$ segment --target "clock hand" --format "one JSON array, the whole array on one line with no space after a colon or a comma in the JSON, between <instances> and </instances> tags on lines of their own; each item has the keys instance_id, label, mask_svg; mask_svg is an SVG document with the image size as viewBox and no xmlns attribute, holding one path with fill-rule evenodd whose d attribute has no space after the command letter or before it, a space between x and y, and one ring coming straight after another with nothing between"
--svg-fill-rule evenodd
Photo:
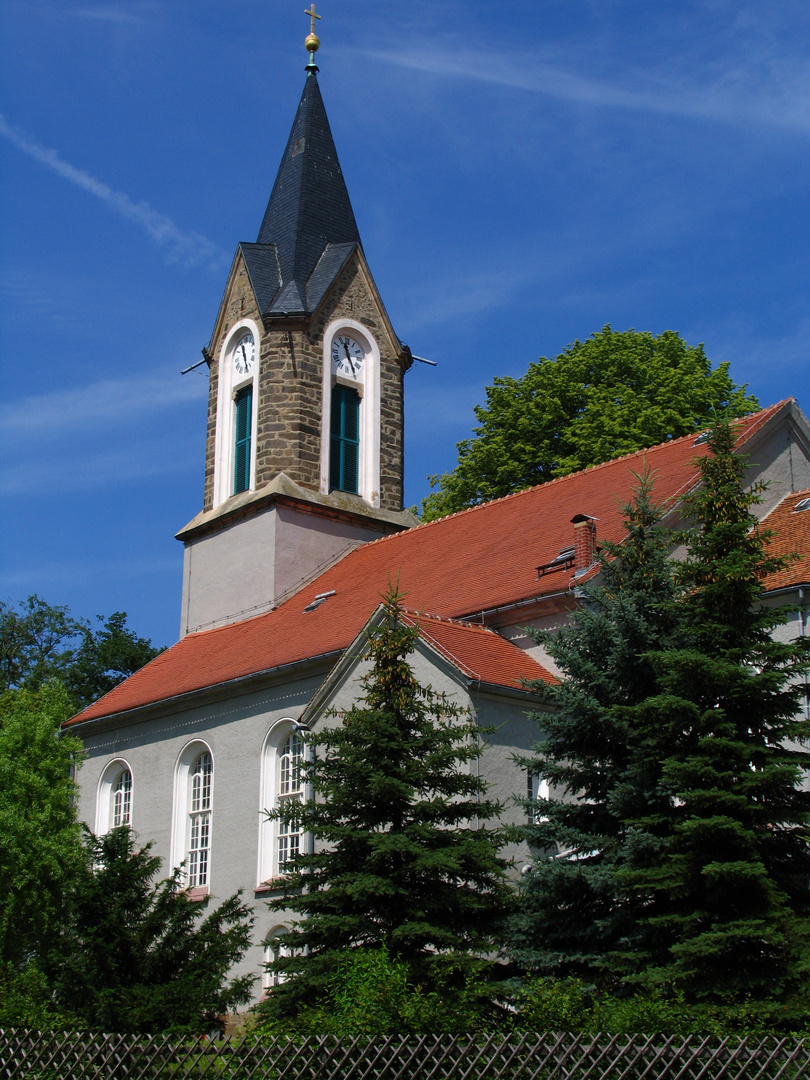
<instances>
[{"instance_id":1,"label":"clock hand","mask_svg":"<svg viewBox=\"0 0 810 1080\"><path fill-rule=\"evenodd\" d=\"M352 371L352 375L356 375L355 368L350 355L347 343L344 338L344 349Z\"/></svg>"}]
</instances>

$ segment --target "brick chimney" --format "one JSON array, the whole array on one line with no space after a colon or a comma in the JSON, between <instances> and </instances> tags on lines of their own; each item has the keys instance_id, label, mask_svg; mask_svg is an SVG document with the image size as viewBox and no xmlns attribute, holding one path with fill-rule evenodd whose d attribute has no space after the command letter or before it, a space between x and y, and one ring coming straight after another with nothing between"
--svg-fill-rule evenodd
<instances>
[{"instance_id":1,"label":"brick chimney","mask_svg":"<svg viewBox=\"0 0 810 1080\"><path fill-rule=\"evenodd\" d=\"M584 514L577 514L571 520L574 527L574 567L575 577L581 576L592 566L596 559L596 523L597 519Z\"/></svg>"}]
</instances>

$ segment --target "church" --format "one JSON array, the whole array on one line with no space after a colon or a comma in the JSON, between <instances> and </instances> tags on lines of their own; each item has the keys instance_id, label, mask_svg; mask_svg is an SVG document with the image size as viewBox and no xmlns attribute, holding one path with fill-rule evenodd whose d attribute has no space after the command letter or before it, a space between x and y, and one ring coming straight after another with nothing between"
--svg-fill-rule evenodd
<instances>
[{"instance_id":1,"label":"church","mask_svg":"<svg viewBox=\"0 0 810 1080\"><path fill-rule=\"evenodd\" d=\"M304 754L303 734L359 698L366 630L376 619L389 581L398 581L407 620L420 629L412 666L419 681L465 705L488 735L478 767L494 797L505 803L505 821L519 822L525 812L516 800L536 793L543 780L520 770L513 757L536 744L542 731L529 714L541 707L529 684L554 680L558 672L526 628L559 628L582 600L582 585L597 578L599 544L623 539L621 512L644 465L655 475L655 495L678 521L678 501L697 483L696 459L707 450L700 435L681 438L423 525L403 505L404 376L416 359L396 334L366 260L319 89L313 14L303 92L256 241L239 243L204 357L210 375L202 508L177 535L184 548L179 642L67 724L83 741L87 755L79 773L79 816L97 834L129 824L141 842L152 841L166 869L183 864L190 898L212 906L241 888L256 914L255 941L239 972L255 973L257 997L269 985L262 966L285 932L285 920L265 907L304 838L262 812L304 795L296 766ZM748 459L748 479L768 482L759 513L775 532L774 549L801 556L768 583L767 602L788 604L796 617L781 631L790 638L805 632L804 600L810 583L810 424L791 398L736 423L738 446ZM529 853L513 850L518 868Z\"/></svg>"}]
</instances>

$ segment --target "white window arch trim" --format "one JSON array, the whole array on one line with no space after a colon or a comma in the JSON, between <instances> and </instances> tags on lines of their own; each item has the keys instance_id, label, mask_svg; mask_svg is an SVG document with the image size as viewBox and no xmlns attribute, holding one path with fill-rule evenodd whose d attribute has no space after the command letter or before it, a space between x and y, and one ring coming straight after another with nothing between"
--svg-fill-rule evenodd
<instances>
[{"instance_id":1,"label":"white window arch trim","mask_svg":"<svg viewBox=\"0 0 810 1080\"><path fill-rule=\"evenodd\" d=\"M118 824L132 825L132 815L134 788L132 768L128 761L122 757L118 757L109 762L105 767L100 777L97 791L95 825L94 833L98 836L104 835L116 826L115 806L116 794L116 787L127 772L130 778L127 820L119 820Z\"/></svg>"},{"instance_id":2,"label":"white window arch trim","mask_svg":"<svg viewBox=\"0 0 810 1080\"><path fill-rule=\"evenodd\" d=\"M279 924L270 929L263 942L263 960L261 982L263 992L262 998L276 986L285 981L285 976L281 973L268 971L267 965L284 956L291 955L283 940L289 932L287 925Z\"/></svg>"},{"instance_id":3,"label":"white window arch trim","mask_svg":"<svg viewBox=\"0 0 810 1080\"><path fill-rule=\"evenodd\" d=\"M252 385L250 472L249 492L255 490L255 473L261 336L257 325L251 319L242 319L234 324L223 343L218 360L218 380L213 503L216 508L233 495L235 458L236 409L236 393ZM236 373L233 362L233 351L238 341L248 330L252 333L255 346L255 359L252 373L241 377Z\"/></svg>"},{"instance_id":4,"label":"white window arch trim","mask_svg":"<svg viewBox=\"0 0 810 1080\"><path fill-rule=\"evenodd\" d=\"M175 766L173 797L170 861L172 867L177 868L185 862L186 882L189 874L188 860L191 823L190 812L194 770L202 755L207 753L210 757L211 767L208 819L208 856L206 882L202 885L189 885L190 891L195 894L207 895L210 889L211 873L212 837L214 794L216 774L214 754L209 744L203 740L194 740L186 745L180 753Z\"/></svg>"},{"instance_id":5,"label":"white window arch trim","mask_svg":"<svg viewBox=\"0 0 810 1080\"><path fill-rule=\"evenodd\" d=\"M285 717L275 722L271 727L264 741L261 758L259 816L259 842L257 866L257 888L261 888L284 872L279 860L280 822L268 819L264 811L274 809L278 804L280 798L306 797L305 785L300 783L295 790L282 791L280 753L290 736L296 736L300 739L305 733L293 718ZM298 844L303 842L304 834L297 832Z\"/></svg>"},{"instance_id":6,"label":"white window arch trim","mask_svg":"<svg viewBox=\"0 0 810 1080\"><path fill-rule=\"evenodd\" d=\"M330 486L331 401L333 388L338 382L356 388L360 397L358 481L358 495L372 507L380 508L380 427L381 419L380 354L377 342L362 323L354 319L342 318L329 324L324 333L320 487L321 494L328 494ZM344 333L356 338L362 346L365 354L362 377L356 381L336 377L332 371L331 350L334 337Z\"/></svg>"}]
</instances>

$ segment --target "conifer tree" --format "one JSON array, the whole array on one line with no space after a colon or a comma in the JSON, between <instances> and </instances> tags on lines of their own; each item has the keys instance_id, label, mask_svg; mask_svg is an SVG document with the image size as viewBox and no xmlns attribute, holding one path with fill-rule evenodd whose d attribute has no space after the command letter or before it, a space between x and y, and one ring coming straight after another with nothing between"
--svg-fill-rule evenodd
<instances>
[{"instance_id":1,"label":"conifer tree","mask_svg":"<svg viewBox=\"0 0 810 1080\"><path fill-rule=\"evenodd\" d=\"M310 835L314 850L294 857L281 894L269 904L275 910L293 910L300 918L285 938L285 955L271 966L284 978L261 1008L272 1017L290 1016L326 997L327 984L349 949L385 949L394 962L404 961L413 984L452 992L487 973L495 923L504 913L512 896L498 852L503 840L491 823L499 811L474 767L481 752L481 732L467 711L446 697L420 685L408 664L419 630L402 622L401 597L391 588L368 636L368 673L362 678L363 698L346 712L330 715L323 731L307 737L311 755L306 767L311 796L307 801L273 810L275 818L298 825Z\"/></svg>"},{"instance_id":2,"label":"conifer tree","mask_svg":"<svg viewBox=\"0 0 810 1080\"><path fill-rule=\"evenodd\" d=\"M627 536L621 545L605 542L600 553L600 586L583 588L571 625L554 634L533 631L564 674L560 684L535 687L555 709L535 715L544 736L533 757L522 759L522 765L551 784L551 797L529 806L531 822L520 832L536 854L530 873L524 878L520 906L509 922L509 952L527 968L548 974L600 977L609 954L623 939L637 916L632 896L618 889L617 871L624 857L627 815L645 810L657 797L655 775L640 766L639 736L621 710L659 693L657 671L644 655L649 648L665 649L678 632L674 606L676 590L669 554L673 536L661 523L662 510L653 501L651 476L639 475L634 500L623 509Z\"/></svg>"},{"instance_id":3,"label":"conifer tree","mask_svg":"<svg viewBox=\"0 0 810 1080\"><path fill-rule=\"evenodd\" d=\"M527 833L538 852L511 935L513 951L541 971L583 973L593 978L679 993L696 1005L733 1005L743 1000L788 1003L798 988L810 913L810 793L801 789L801 770L810 767L810 754L800 745L810 726L801 716L802 677L808 669L807 640L782 642L775 633L787 614L762 602L765 577L785 563L768 555L767 537L752 512L761 491L744 489L745 460L735 455L733 431L721 422L711 436L708 453L699 463L702 484L681 507L693 526L678 537L689 553L683 563L666 559L672 539L658 529L645 483L627 513L628 539L620 546L605 545L600 587L589 592L571 627L546 643L565 676L560 687L549 691L560 712L541 719L546 735L533 765L553 783L553 798L534 807L539 820Z\"/></svg>"},{"instance_id":4,"label":"conifer tree","mask_svg":"<svg viewBox=\"0 0 810 1080\"><path fill-rule=\"evenodd\" d=\"M735 455L733 430L724 422L712 432L708 455L700 460L702 483L683 508L695 524L686 537L689 554L678 575L685 592L677 607L684 637L680 647L648 653L662 692L625 714L626 722L647 735L648 762L660 771L660 804L626 819L632 844L622 881L644 905L630 948L616 957L617 967L641 984L681 989L693 1002L731 1004L742 1000L785 1001L796 990L802 940L807 935L810 902L810 792L802 789L801 775L810 765L810 754L797 740L807 740L810 726L801 716L802 677L808 670L808 640L781 641L773 632L786 621L786 612L762 603L765 576L785 564L767 553L768 534L760 528L751 510L761 497L761 488L744 489L745 460Z\"/></svg>"}]
</instances>

